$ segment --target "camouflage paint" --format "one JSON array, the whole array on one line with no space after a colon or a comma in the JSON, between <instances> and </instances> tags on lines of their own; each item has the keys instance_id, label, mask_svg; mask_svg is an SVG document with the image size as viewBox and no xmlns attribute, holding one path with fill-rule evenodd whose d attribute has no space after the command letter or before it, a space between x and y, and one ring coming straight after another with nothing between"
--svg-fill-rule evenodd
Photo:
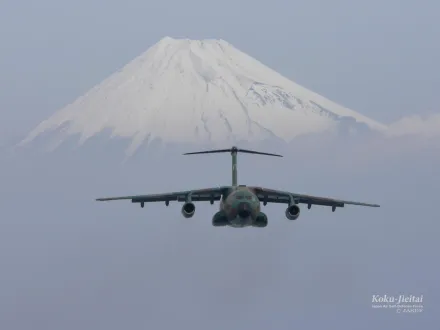
<instances>
[{"instance_id":1,"label":"camouflage paint","mask_svg":"<svg viewBox=\"0 0 440 330\"><path fill-rule=\"evenodd\" d=\"M232 186L236 186L238 185L237 170L237 152L236 150L232 150L231 154L232 156Z\"/></svg>"},{"instance_id":2,"label":"camouflage paint","mask_svg":"<svg viewBox=\"0 0 440 330\"><path fill-rule=\"evenodd\" d=\"M224 195L220 203L220 213L216 213L213 219L216 218L220 222L227 222L227 225L234 227L241 227L252 226L257 218L260 214L260 202L256 195L252 190L245 186L232 186L230 190ZM240 215L241 211L247 211L248 215Z\"/></svg>"}]
</instances>

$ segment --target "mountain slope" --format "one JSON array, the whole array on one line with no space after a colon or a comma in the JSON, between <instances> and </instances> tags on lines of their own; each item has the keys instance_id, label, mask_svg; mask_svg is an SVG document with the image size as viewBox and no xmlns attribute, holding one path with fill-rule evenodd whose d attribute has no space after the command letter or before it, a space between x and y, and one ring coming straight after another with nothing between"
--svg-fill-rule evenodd
<instances>
[{"instance_id":1,"label":"mountain slope","mask_svg":"<svg viewBox=\"0 0 440 330\"><path fill-rule=\"evenodd\" d=\"M133 140L128 152L132 153L141 145L156 138L166 142L219 142L237 140L253 141L275 137L288 141L298 135L324 131L334 128L342 117L350 117L372 129L383 130L385 126L325 98L298 85L222 40L194 40L165 37L119 71L115 73L81 97L40 124L22 141L22 145L49 131L55 131L59 144L71 135L80 134L80 143L106 129L111 129L113 136L126 137Z\"/></svg>"}]
</instances>

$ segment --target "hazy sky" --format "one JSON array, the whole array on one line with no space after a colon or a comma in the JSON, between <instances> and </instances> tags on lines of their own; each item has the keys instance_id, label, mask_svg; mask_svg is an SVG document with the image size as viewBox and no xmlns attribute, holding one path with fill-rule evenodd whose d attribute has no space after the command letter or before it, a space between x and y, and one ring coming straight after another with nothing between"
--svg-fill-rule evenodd
<instances>
[{"instance_id":1,"label":"hazy sky","mask_svg":"<svg viewBox=\"0 0 440 330\"><path fill-rule=\"evenodd\" d=\"M0 263L0 328L9 330L146 329L315 329L329 328L348 329L434 329L439 323L439 245L438 196L440 158L437 148L398 148L406 145L405 141L379 140L377 145L359 141L351 146L345 139L310 146L301 144L280 151L286 158L239 155L239 183L382 204L380 208L346 207L333 213L329 207L303 207L298 221L288 221L283 214L287 205L268 205L262 209L269 216L269 225L264 229L215 228L211 224L211 218L219 204L197 203L195 216L188 220L180 215L181 204L172 202L168 208L162 203L149 204L143 209L127 201L104 203L94 202L95 197L182 190L228 184L231 179L229 155L182 157L176 149L160 158L144 156L121 166L115 149L99 149L89 145L75 152L64 149L52 155L31 156L24 154L13 159L0 156ZM424 312L397 314L395 309L372 309L372 294L386 295L424 295Z\"/></svg>"},{"instance_id":2,"label":"hazy sky","mask_svg":"<svg viewBox=\"0 0 440 330\"><path fill-rule=\"evenodd\" d=\"M416 1L388 0L354 1L348 0L272 1L268 2L242 1L142 1L138 0L116 1L81 0L68 2L51 0L31 1L2 0L0 4L0 110L0 130L3 134L23 134L54 112L79 96L140 54L164 36L196 38L222 38L293 80L335 101L387 124L407 114L426 114L438 111L437 90L440 85L440 71L438 63L440 52L437 40L440 33L440 25L437 18L440 6L435 0Z\"/></svg>"}]
</instances>

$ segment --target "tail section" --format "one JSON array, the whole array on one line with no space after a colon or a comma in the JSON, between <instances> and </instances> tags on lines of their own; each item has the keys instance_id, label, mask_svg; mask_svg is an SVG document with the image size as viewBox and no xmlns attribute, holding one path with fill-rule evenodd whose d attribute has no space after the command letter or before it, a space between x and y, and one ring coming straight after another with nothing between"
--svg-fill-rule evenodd
<instances>
[{"instance_id":1,"label":"tail section","mask_svg":"<svg viewBox=\"0 0 440 330\"><path fill-rule=\"evenodd\" d=\"M211 153L220 153L229 152L232 154L240 152L242 153L246 153L264 155L270 156L283 157L282 155L275 154L256 151L244 149L240 149L234 146L234 147L227 149L217 149L204 151L185 153L184 155L204 154Z\"/></svg>"},{"instance_id":2,"label":"tail section","mask_svg":"<svg viewBox=\"0 0 440 330\"><path fill-rule=\"evenodd\" d=\"M244 149L240 149L234 146L232 148L228 149L220 149L203 151L186 153L184 155L206 154L215 153L219 153L230 152L232 157L232 184L233 186L237 186L237 153L245 153L263 155L269 156L284 157L281 155L256 151Z\"/></svg>"}]
</instances>

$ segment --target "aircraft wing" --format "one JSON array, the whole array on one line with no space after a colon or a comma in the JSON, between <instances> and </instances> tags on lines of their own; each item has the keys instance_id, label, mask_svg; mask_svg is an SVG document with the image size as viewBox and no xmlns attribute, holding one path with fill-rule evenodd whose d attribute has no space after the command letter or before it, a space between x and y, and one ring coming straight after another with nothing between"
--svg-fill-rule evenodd
<instances>
[{"instance_id":1,"label":"aircraft wing","mask_svg":"<svg viewBox=\"0 0 440 330\"><path fill-rule=\"evenodd\" d=\"M216 201L220 200L225 189L224 187L215 187L213 188L199 189L193 190L174 192L155 194L138 195L130 196L113 197L99 198L95 200L100 201L126 200L130 200L134 203L139 203L154 202L166 202L167 204L171 201L185 202L190 199L192 202L199 201Z\"/></svg>"},{"instance_id":2,"label":"aircraft wing","mask_svg":"<svg viewBox=\"0 0 440 330\"><path fill-rule=\"evenodd\" d=\"M333 210L337 207L344 207L345 204L364 206L373 207L380 207L380 205L353 201L349 201L331 198L314 196L283 191L264 188L258 187L252 187L260 201L268 203L284 203L289 204L290 201L299 203L308 204L308 209L313 205L331 206Z\"/></svg>"}]
</instances>

